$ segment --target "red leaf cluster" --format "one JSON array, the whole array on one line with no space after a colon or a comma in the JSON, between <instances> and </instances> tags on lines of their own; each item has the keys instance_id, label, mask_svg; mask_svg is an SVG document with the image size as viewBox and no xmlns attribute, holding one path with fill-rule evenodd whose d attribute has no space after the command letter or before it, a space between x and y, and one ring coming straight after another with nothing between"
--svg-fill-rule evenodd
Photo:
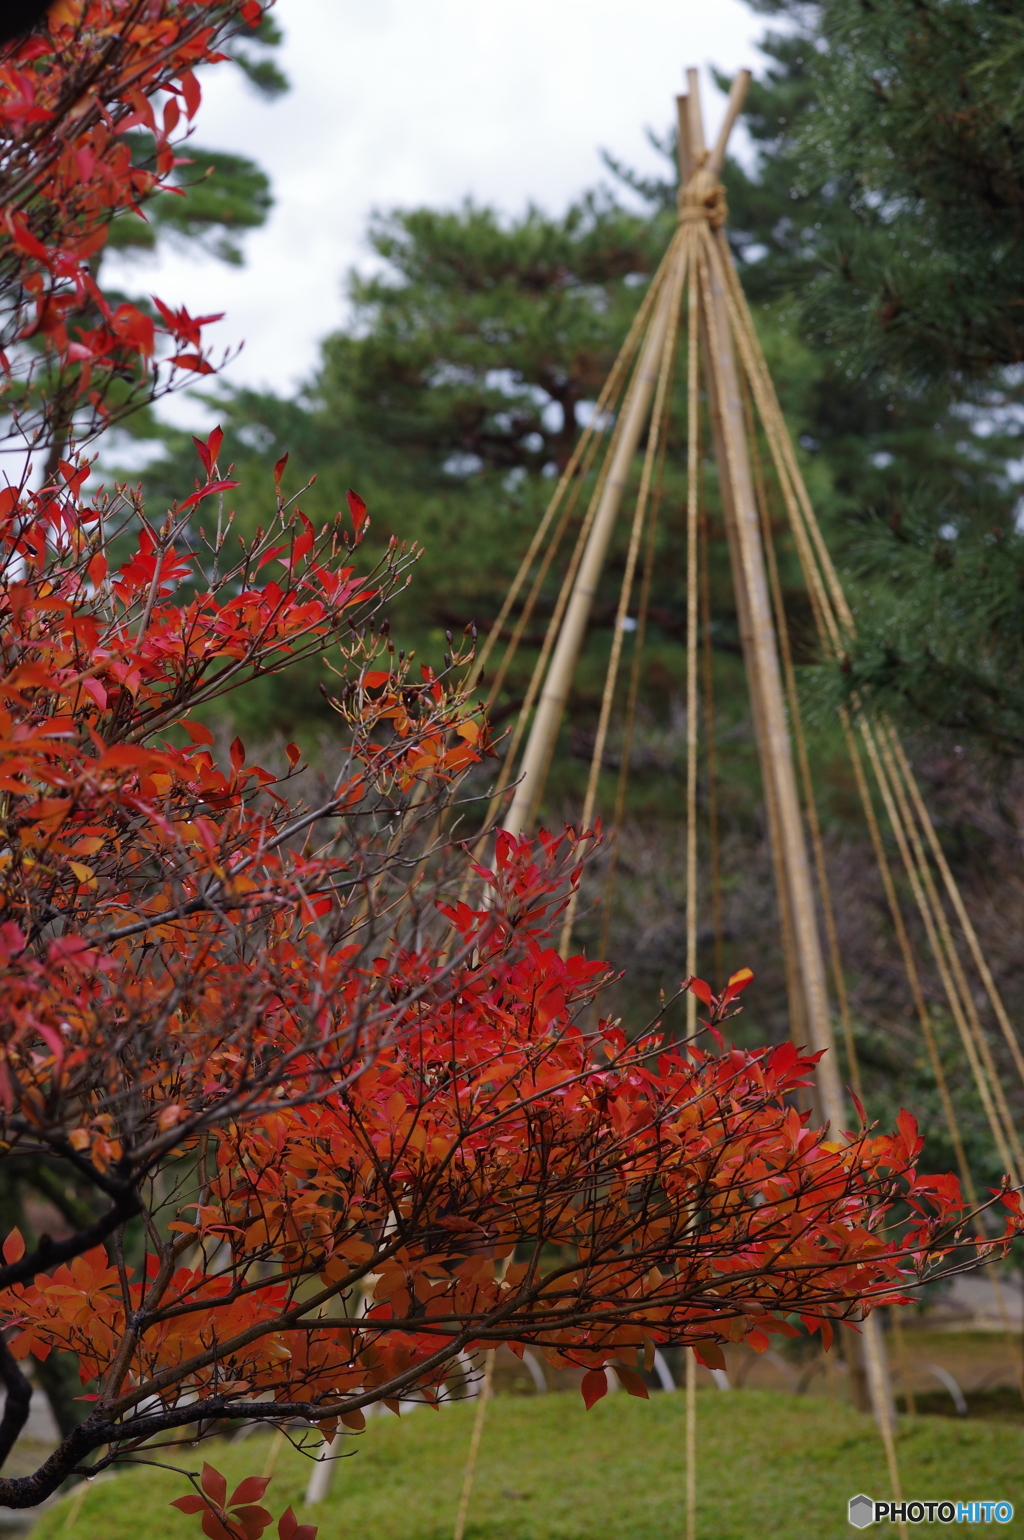
<instances>
[{"instance_id":1,"label":"red leaf cluster","mask_svg":"<svg viewBox=\"0 0 1024 1540\"><path fill-rule=\"evenodd\" d=\"M171 1505L186 1514L202 1514L202 1532L212 1540L259 1540L272 1520L270 1512L259 1505L271 1478L264 1477L247 1477L228 1498L226 1478L207 1462L203 1467L197 1491L173 1501ZM299 1525L290 1506L278 1522L278 1540L316 1540L317 1526Z\"/></svg>"},{"instance_id":2,"label":"red leaf cluster","mask_svg":"<svg viewBox=\"0 0 1024 1540\"><path fill-rule=\"evenodd\" d=\"M97 1469L143 1439L199 1421L304 1419L330 1436L360 1427L364 1405L415 1395L437 1402L458 1353L503 1343L584 1368L588 1401L613 1357L629 1390L643 1387L631 1366L660 1343L692 1343L707 1363L727 1340L764 1348L798 1316L828 1341L834 1324L894 1298L960 1246L979 1254L1004 1247L1021 1222L1012 1204L1006 1234L986 1242L969 1233L955 1178L922 1178L914 1119L902 1114L894 1135L814 1131L793 1104L814 1063L791 1045L756 1051L674 1044L660 1023L634 1042L608 1021L585 1033L577 1023L608 977L604 963L559 956L548 935L579 871L576 836L496 837L492 865L476 867L438 832L454 783L489 751L486 730L456 682L472 661L457 650L442 676L395 653L381 609L414 558L393 540L379 568L364 578L354 570L349 512L319 529L279 493L276 520L228 558L229 513L216 433L199 449L207 480L156 524L127 493L86 503L83 468L69 462L43 491L0 493L0 1137L5 1151L58 1163L88 1195L95 1221L59 1242L6 1237L0 1269L0 1319L10 1342L0 1372L12 1384L17 1358L73 1350L89 1390L91 1416L34 1477L0 1478L0 1501L25 1506L47 1495L88 1450L108 1446ZM317 652L330 656L344 740L329 779L296 796L299 750L277 776L190 714L245 682ZM215 1488L202 1494L204 1524L260 1527L264 1511ZM691 980L718 1033L751 975L743 969L719 997Z\"/></svg>"}]
</instances>

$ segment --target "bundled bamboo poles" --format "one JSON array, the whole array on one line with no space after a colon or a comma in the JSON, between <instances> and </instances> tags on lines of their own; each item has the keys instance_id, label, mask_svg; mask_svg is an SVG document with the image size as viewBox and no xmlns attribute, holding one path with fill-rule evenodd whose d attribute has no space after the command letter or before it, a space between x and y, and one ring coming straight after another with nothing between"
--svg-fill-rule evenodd
<instances>
[{"instance_id":1,"label":"bundled bamboo poles","mask_svg":"<svg viewBox=\"0 0 1024 1540\"><path fill-rule=\"evenodd\" d=\"M644 625L679 336L687 286L688 487L687 496L687 809L694 814L698 708L698 347L714 442L778 888L784 950L791 964L793 1030L819 1048L834 1049L818 914L820 904L840 1017L849 1046L849 1021L841 966L759 463L750 457L759 424L796 548L823 651L838 660L853 632L854 621L813 510L724 235L725 204L718 175L748 77L738 76L718 144L707 153L694 72L690 92L680 100L680 222L603 391L482 652L484 665L532 571L532 583L491 688L492 700L504 679L590 471L597 466L596 480L512 738L491 814L517 835L533 823L588 623L597 584L645 428L647 437L585 801L584 827L593 817L641 547L648 536L638 628ZM934 1034L872 799L880 799L1000 1160L1016 1181L1024 1175L1024 1154L969 975L974 971L1023 1084L1024 1056L895 728L857 704L847 738L919 1018L934 1064ZM838 1127L845 1115L835 1053L828 1052L819 1083L820 1111ZM688 970L695 964L695 817L687 816ZM636 703L638 648L629 687L627 735ZM623 803L628 752L620 772L616 811ZM570 910L562 934L563 951L570 943L573 917ZM514 771L518 779L510 804L502 795ZM871 775L863 774L858 737Z\"/></svg>"},{"instance_id":2,"label":"bundled bamboo poles","mask_svg":"<svg viewBox=\"0 0 1024 1540\"><path fill-rule=\"evenodd\" d=\"M597 812L600 779L638 571L643 565L614 821L623 813L680 340L685 328L687 421L687 577L686 972L697 972L697 788L700 636L708 627L699 488L702 398L714 449L776 881L794 1038L824 1051L817 1070L818 1111L836 1130L847 1126L827 985L826 951L855 1089L859 1081L837 933L766 500L765 470L770 467L798 556L823 653L838 662L848 645L855 624L812 507L725 236L726 205L719 178L729 136L750 80L746 71L736 78L719 140L709 152L705 145L696 71L690 71L688 96L679 98L680 190L678 224L590 421L561 480L480 658L483 666L525 592L490 694L493 699L504 680L586 485L591 491L491 805L489 820L518 835L534 823L592 611L594 597L642 445L643 455L583 811L585 829ZM985 999L1023 1083L1024 1057L909 763L892 724L857 701L842 725L920 1026L968 1194L974 1190L899 889L909 890L1001 1162L1016 1183L1024 1174L1024 1154L978 1002ZM899 1496L892 1399L879 1325L873 1315L864 1324L864 1364L895 1493ZM567 911L560 944L567 955L575 917L574 903ZM688 999L687 1035L696 1032L695 1001ZM897 854L894 870L886 846L886 824ZM710 721L710 691L705 684L705 719ZM614 881L615 828L608 883ZM768 451L762 468L759 439Z\"/></svg>"}]
</instances>

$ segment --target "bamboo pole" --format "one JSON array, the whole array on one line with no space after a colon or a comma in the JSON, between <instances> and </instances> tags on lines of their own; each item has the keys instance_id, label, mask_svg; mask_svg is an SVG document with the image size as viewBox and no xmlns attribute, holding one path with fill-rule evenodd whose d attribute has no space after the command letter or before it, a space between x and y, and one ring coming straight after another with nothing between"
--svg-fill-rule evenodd
<instances>
[{"instance_id":1,"label":"bamboo pole","mask_svg":"<svg viewBox=\"0 0 1024 1540\"><path fill-rule=\"evenodd\" d=\"M488 707L492 704L511 663L533 610L548 567L558 549L566 524L574 509L577 494L593 462L609 416L618 406L618 398L657 294L657 281L651 284L632 322L629 331L597 400L592 418L583 430L521 563L499 613L485 640L475 665L478 678L482 674L529 571L534 563L555 513L565 503L563 515L545 554L487 697Z\"/></svg>"},{"instance_id":2,"label":"bamboo pole","mask_svg":"<svg viewBox=\"0 0 1024 1540\"><path fill-rule=\"evenodd\" d=\"M800 807L757 507L746 440L742 398L731 337L727 272L728 254L722 233L698 227L707 255L705 305L709 354L708 375L715 381L714 404L723 452L720 462L725 517L733 528L734 587L744 596L752 662L751 694L760 700L754 723L763 735L762 764L767 767L766 784L774 792L779 840L778 864L783 869L790 910L790 922L812 1046L826 1050L818 1063L816 1077L821 1110L836 1135L842 1129L843 1105L807 849ZM895 1451L893 1402L878 1321L870 1315L864 1324L865 1367L894 1492L899 1496L899 1474ZM703 136L700 126L699 85L696 72L691 70L688 119L691 152L698 166L702 164Z\"/></svg>"},{"instance_id":3,"label":"bamboo pole","mask_svg":"<svg viewBox=\"0 0 1024 1540\"><path fill-rule=\"evenodd\" d=\"M785 612L781 583L771 527L771 518L758 447L752 406L748 391L744 389L744 413L753 462L755 490L760 516L772 603L774 611L792 734L803 791L805 812L811 841L834 984L853 1088L859 1100L863 1101L863 1092L850 1015L834 910L817 809Z\"/></svg>"},{"instance_id":4,"label":"bamboo pole","mask_svg":"<svg viewBox=\"0 0 1024 1540\"><path fill-rule=\"evenodd\" d=\"M728 97L725 115L714 147L707 162L707 169L716 177L720 175L724 165L728 141L738 116L743 106L752 79L751 70L743 68L739 71L733 81Z\"/></svg>"},{"instance_id":5,"label":"bamboo pole","mask_svg":"<svg viewBox=\"0 0 1024 1540\"><path fill-rule=\"evenodd\" d=\"M698 625L699 605L698 572L699 508L699 356L697 319L699 311L698 273L691 270L689 293L687 497L687 617L686 640L687 674L686 697L687 723L687 760L686 929L686 974L691 977L697 974L697 826L698 676ZM686 1035L691 1040L697 1036L696 998L691 990L686 997Z\"/></svg>"},{"instance_id":6,"label":"bamboo pole","mask_svg":"<svg viewBox=\"0 0 1024 1540\"><path fill-rule=\"evenodd\" d=\"M663 476L666 453L666 439L663 435L659 448L659 460L652 511L647 526L645 558L636 618L636 627L625 714L620 764L612 822L609 834L609 856L604 885L601 930L597 956L603 958L607 955L610 926L611 904L614 891L618 860L619 834L623 817L631 762L632 748L657 539L659 517L663 491Z\"/></svg>"},{"instance_id":7,"label":"bamboo pole","mask_svg":"<svg viewBox=\"0 0 1024 1540\"><path fill-rule=\"evenodd\" d=\"M685 1396L686 1500L686 1540L695 1540L696 1532L696 1361L692 1348L684 1349L686 1356Z\"/></svg>"},{"instance_id":8,"label":"bamboo pole","mask_svg":"<svg viewBox=\"0 0 1024 1540\"><path fill-rule=\"evenodd\" d=\"M717 405L725 454L720 473L731 494L722 500L727 519L733 522L738 560L734 574L735 587L745 595L755 669L751 685L761 701L760 723L764 738L764 760L775 795L778 817L781 858L790 905L794 947L800 975L809 1034L814 1050L826 1050L818 1063L816 1077L822 1113L837 1135L843 1124L843 1104L806 841L801 814L757 509L746 441L742 399L731 338L720 243L723 238L700 227L708 260L706 301L708 337L712 352L708 372L717 378Z\"/></svg>"},{"instance_id":9,"label":"bamboo pole","mask_svg":"<svg viewBox=\"0 0 1024 1540\"><path fill-rule=\"evenodd\" d=\"M748 695L760 767L778 907L781 944L786 978L791 1034L794 1041L806 1043L808 1032L804 997L793 937L792 911L786 874L775 784L771 769L767 736L763 720L761 693L756 683L757 655L745 589L735 581L742 564L738 543L736 520L731 515L733 489L724 472L727 458L723 417L719 402L719 388L714 370L708 369L706 379L709 413L716 461L719 467L721 502L729 552L741 645L748 687ZM702 349L707 358L711 353L706 314L702 308L700 327Z\"/></svg>"},{"instance_id":10,"label":"bamboo pole","mask_svg":"<svg viewBox=\"0 0 1024 1540\"><path fill-rule=\"evenodd\" d=\"M635 384L588 539L564 615L521 764L520 779L510 808L502 819L503 827L515 835L529 828L562 717L612 530L626 489L635 453L648 415L658 376L666 333L670 324L673 284L671 280L665 284L640 357ZM674 263L682 261L682 241L677 238Z\"/></svg>"},{"instance_id":11,"label":"bamboo pole","mask_svg":"<svg viewBox=\"0 0 1024 1540\"><path fill-rule=\"evenodd\" d=\"M671 309L660 362L658 382L635 509L625 570L621 586L597 732L595 737L581 823L583 830L590 829L597 805L601 771L619 669L626 620L631 601L636 568L651 492L658 483L659 468L662 464L662 446L667 436L677 343L680 305L687 272L688 246L683 246L682 260L676 268L672 283ZM562 959L568 958L579 892L577 887L571 894L562 929L559 949Z\"/></svg>"},{"instance_id":12,"label":"bamboo pole","mask_svg":"<svg viewBox=\"0 0 1024 1540\"><path fill-rule=\"evenodd\" d=\"M904 750L893 727L889 724L890 741L933 856L955 911L972 956L1022 1081L1024 1083L1024 1055L982 950L974 927L969 917L961 895L936 834L933 823Z\"/></svg>"},{"instance_id":13,"label":"bamboo pole","mask_svg":"<svg viewBox=\"0 0 1024 1540\"><path fill-rule=\"evenodd\" d=\"M718 781L714 689L714 666L711 623L708 520L706 506L701 511L699 526L700 546L698 561L701 613L703 680L703 712L705 725L711 898L713 941L713 987L718 991L724 984L724 946L718 802Z\"/></svg>"}]
</instances>

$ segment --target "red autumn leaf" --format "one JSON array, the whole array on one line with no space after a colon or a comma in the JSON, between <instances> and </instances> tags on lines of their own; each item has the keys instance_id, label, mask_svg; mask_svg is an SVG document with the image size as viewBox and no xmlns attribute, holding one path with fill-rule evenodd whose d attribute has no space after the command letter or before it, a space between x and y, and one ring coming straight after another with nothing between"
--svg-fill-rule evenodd
<instances>
[{"instance_id":1,"label":"red autumn leaf","mask_svg":"<svg viewBox=\"0 0 1024 1540\"><path fill-rule=\"evenodd\" d=\"M299 1525L290 1506L279 1520L278 1529L279 1540L316 1540L317 1527L310 1525Z\"/></svg>"},{"instance_id":2,"label":"red autumn leaf","mask_svg":"<svg viewBox=\"0 0 1024 1540\"><path fill-rule=\"evenodd\" d=\"M616 1375L625 1390L632 1396L644 1399L649 1399L648 1390L640 1374L636 1371L627 1367L616 1364L613 1367Z\"/></svg>"},{"instance_id":3,"label":"red autumn leaf","mask_svg":"<svg viewBox=\"0 0 1024 1540\"><path fill-rule=\"evenodd\" d=\"M208 1463L204 1463L201 1478L201 1486L203 1491L210 1500L219 1507L224 1508L227 1492L226 1478L215 1468Z\"/></svg>"},{"instance_id":4,"label":"red autumn leaf","mask_svg":"<svg viewBox=\"0 0 1024 1540\"><path fill-rule=\"evenodd\" d=\"M751 969L745 967L730 975L723 997L724 1001L729 1002L745 990L754 979L754 975Z\"/></svg>"},{"instance_id":5,"label":"red autumn leaf","mask_svg":"<svg viewBox=\"0 0 1024 1540\"><path fill-rule=\"evenodd\" d=\"M347 493L347 500L353 523L355 534L357 539L361 538L362 531L367 519L367 510L365 501L351 489Z\"/></svg>"},{"instance_id":6,"label":"red autumn leaf","mask_svg":"<svg viewBox=\"0 0 1024 1540\"><path fill-rule=\"evenodd\" d=\"M300 512L298 516L302 523L303 527L302 533L295 537L293 543L291 557L293 561L298 561L307 555L314 545L315 537L315 531L309 519Z\"/></svg>"},{"instance_id":7,"label":"red autumn leaf","mask_svg":"<svg viewBox=\"0 0 1024 1540\"><path fill-rule=\"evenodd\" d=\"M586 1372L581 1383L581 1392L588 1411L598 1400L607 1394L608 1388L606 1373L603 1369L593 1369Z\"/></svg>"},{"instance_id":8,"label":"red autumn leaf","mask_svg":"<svg viewBox=\"0 0 1024 1540\"><path fill-rule=\"evenodd\" d=\"M701 1364L710 1369L725 1370L726 1362L721 1346L710 1340L701 1340L692 1344L694 1355Z\"/></svg>"},{"instance_id":9,"label":"red autumn leaf","mask_svg":"<svg viewBox=\"0 0 1024 1540\"><path fill-rule=\"evenodd\" d=\"M715 997L710 987L703 979L694 978L689 981L688 988L708 1009L715 1004Z\"/></svg>"},{"instance_id":10,"label":"red autumn leaf","mask_svg":"<svg viewBox=\"0 0 1024 1540\"><path fill-rule=\"evenodd\" d=\"M911 1113L905 1109L901 1109L897 1116L897 1126L902 1140L905 1157L908 1161L914 1161L923 1147L924 1142L919 1133L917 1121Z\"/></svg>"},{"instance_id":11,"label":"red autumn leaf","mask_svg":"<svg viewBox=\"0 0 1024 1540\"><path fill-rule=\"evenodd\" d=\"M212 365L199 354L177 354L170 357L168 361L171 365L184 370L201 374L211 374L215 372Z\"/></svg>"},{"instance_id":12,"label":"red autumn leaf","mask_svg":"<svg viewBox=\"0 0 1024 1540\"><path fill-rule=\"evenodd\" d=\"M223 441L224 433L220 426L216 426L205 443L193 435L193 441L200 456L208 477L212 474L212 470L217 461L219 451Z\"/></svg>"},{"instance_id":13,"label":"red autumn leaf","mask_svg":"<svg viewBox=\"0 0 1024 1540\"><path fill-rule=\"evenodd\" d=\"M205 1510L207 1505L204 1499L197 1494L189 1494L174 1500L170 1505L187 1514L191 1514Z\"/></svg>"},{"instance_id":14,"label":"red autumn leaf","mask_svg":"<svg viewBox=\"0 0 1024 1540\"><path fill-rule=\"evenodd\" d=\"M237 487L240 483L230 480L220 480L206 485L192 494L177 506L177 511L182 512L196 505L208 497Z\"/></svg>"},{"instance_id":15,"label":"red autumn leaf","mask_svg":"<svg viewBox=\"0 0 1024 1540\"><path fill-rule=\"evenodd\" d=\"M189 69L180 73L179 80L184 97L188 119L192 119L198 110L201 99L201 89L198 81Z\"/></svg>"},{"instance_id":16,"label":"red autumn leaf","mask_svg":"<svg viewBox=\"0 0 1024 1540\"><path fill-rule=\"evenodd\" d=\"M236 1488L227 1502L228 1508L233 1508L238 1505L255 1503L262 1499L270 1482L271 1477L247 1477Z\"/></svg>"},{"instance_id":17,"label":"red autumn leaf","mask_svg":"<svg viewBox=\"0 0 1024 1540\"><path fill-rule=\"evenodd\" d=\"M269 1511L261 1506L250 1504L244 1504L236 1507L232 1503L230 1518L232 1523L241 1527L247 1540L259 1540L272 1517ZM249 1478L257 1482L262 1478Z\"/></svg>"},{"instance_id":18,"label":"red autumn leaf","mask_svg":"<svg viewBox=\"0 0 1024 1540\"><path fill-rule=\"evenodd\" d=\"M219 1514L208 1506L204 1511L202 1517L202 1530L209 1540L237 1540L237 1534L233 1534Z\"/></svg>"}]
</instances>

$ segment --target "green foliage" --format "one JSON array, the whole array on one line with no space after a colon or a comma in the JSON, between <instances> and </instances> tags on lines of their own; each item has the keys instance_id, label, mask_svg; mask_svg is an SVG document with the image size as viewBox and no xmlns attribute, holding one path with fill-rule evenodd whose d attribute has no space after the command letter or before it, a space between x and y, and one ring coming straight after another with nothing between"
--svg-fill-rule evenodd
<instances>
[{"instance_id":1,"label":"green foliage","mask_svg":"<svg viewBox=\"0 0 1024 1540\"><path fill-rule=\"evenodd\" d=\"M1015 67L1024 39L1019 9L996 0L860 5L847 0L770 0L757 8L788 16L796 30L767 39L770 67L752 89L747 123L760 155L752 178L731 167L727 175L736 246L748 292L781 295L780 316L802 335L820 366L810 436L815 452L829 461L840 524L829 529L856 592L858 637L849 644L846 672L818 680L827 703L868 693L906 723L942 729L1004 755L1024 753L1024 699L1014 685L1024 666L1024 541L1017 529L1024 375L1016 367L1024 334L1019 286L1024 233L1024 119Z\"/></svg>"},{"instance_id":2,"label":"green foliage","mask_svg":"<svg viewBox=\"0 0 1024 1540\"><path fill-rule=\"evenodd\" d=\"M833 696L836 683L847 698L868 696L906 720L922 721L1001 756L1024 757L1024 688L1022 682L1024 631L1024 534L993 519L990 511L960 508L955 499L928 502L918 495L905 510L895 506L886 526L873 531L864 548L864 569L872 581L864 584L857 609L858 637L851 645L838 682L831 673L825 681L825 697Z\"/></svg>"},{"instance_id":3,"label":"green foliage","mask_svg":"<svg viewBox=\"0 0 1024 1540\"><path fill-rule=\"evenodd\" d=\"M823 253L827 263L808 304L809 315L843 344L862 348L895 367L942 378L952 373L978 377L1024 359L1024 302L1019 285L1024 251L1024 98L1019 87L1024 54L1024 13L1010 0L947 0L941 4L889 0L883 5L850 4L850 0L822 0L816 29L828 46L810 55L816 97L800 138L813 183L830 183L833 213Z\"/></svg>"},{"instance_id":4,"label":"green foliage","mask_svg":"<svg viewBox=\"0 0 1024 1540\"><path fill-rule=\"evenodd\" d=\"M128 254L153 252L161 241L193 250L197 247L233 266L241 266L244 260L238 236L265 223L273 203L268 176L250 159L223 151L213 152L190 146L188 158L179 168L176 179L181 191L160 193L146 204L144 220L129 211L113 221L106 249ZM149 135L134 135L137 158L144 160L152 150Z\"/></svg>"},{"instance_id":5,"label":"green foliage","mask_svg":"<svg viewBox=\"0 0 1024 1540\"><path fill-rule=\"evenodd\" d=\"M273 100L290 90L290 82L267 51L279 47L283 40L282 32L271 14L265 12L255 30L247 27L226 42L223 51L239 68L254 92L268 100Z\"/></svg>"},{"instance_id":6,"label":"green foliage","mask_svg":"<svg viewBox=\"0 0 1024 1540\"><path fill-rule=\"evenodd\" d=\"M554 221L532 208L521 218L504 224L493 210L468 204L456 212L398 211L372 221L370 245L388 265L386 276L349 281L354 313L351 333L330 339L324 349L323 393L348 401L354 427L413 456L428 473L469 474L478 469L540 473L564 465L576 440L579 409L597 395L636 305L636 283L655 266L666 233L591 194Z\"/></svg>"}]
</instances>

